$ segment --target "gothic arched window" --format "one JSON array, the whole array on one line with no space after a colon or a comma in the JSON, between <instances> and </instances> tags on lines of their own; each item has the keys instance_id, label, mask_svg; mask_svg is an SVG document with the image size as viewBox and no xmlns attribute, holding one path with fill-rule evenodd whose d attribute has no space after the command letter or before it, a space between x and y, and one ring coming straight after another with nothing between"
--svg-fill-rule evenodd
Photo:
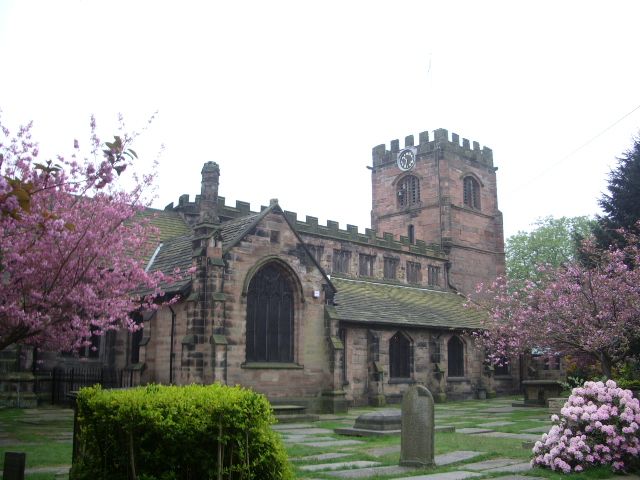
<instances>
[{"instance_id":1,"label":"gothic arched window","mask_svg":"<svg viewBox=\"0 0 640 480\"><path fill-rule=\"evenodd\" d=\"M411 342L405 335L400 332L398 332L390 339L389 346L390 378L411 378Z\"/></svg>"},{"instance_id":2,"label":"gothic arched window","mask_svg":"<svg viewBox=\"0 0 640 480\"><path fill-rule=\"evenodd\" d=\"M464 345L461 339L454 335L448 342L447 349L448 347L448 376L455 377L464 377Z\"/></svg>"},{"instance_id":3,"label":"gothic arched window","mask_svg":"<svg viewBox=\"0 0 640 480\"><path fill-rule=\"evenodd\" d=\"M414 205L420 203L420 188L419 179L412 175L410 175L403 178L399 183L397 189L398 207L404 207Z\"/></svg>"},{"instance_id":4,"label":"gothic arched window","mask_svg":"<svg viewBox=\"0 0 640 480\"><path fill-rule=\"evenodd\" d=\"M247 322L246 345L246 361L251 362L293 362L294 304L294 294L290 279L281 268L274 264L268 264L257 272L250 282L247 294Z\"/></svg>"},{"instance_id":5,"label":"gothic arched window","mask_svg":"<svg viewBox=\"0 0 640 480\"><path fill-rule=\"evenodd\" d=\"M475 178L471 176L466 176L463 181L463 203L467 206L476 209L480 210L480 184Z\"/></svg>"}]
</instances>

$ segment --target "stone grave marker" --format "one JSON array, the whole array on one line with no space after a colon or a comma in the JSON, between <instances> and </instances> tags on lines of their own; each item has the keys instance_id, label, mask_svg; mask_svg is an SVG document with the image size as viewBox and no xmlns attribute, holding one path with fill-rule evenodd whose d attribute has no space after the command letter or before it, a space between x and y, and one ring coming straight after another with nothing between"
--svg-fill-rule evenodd
<instances>
[{"instance_id":1,"label":"stone grave marker","mask_svg":"<svg viewBox=\"0 0 640 480\"><path fill-rule=\"evenodd\" d=\"M401 445L400 466L418 467L418 468L435 465L434 460L434 400L429 390L421 385L412 385L405 394L402 403L402 422Z\"/></svg>"},{"instance_id":2,"label":"stone grave marker","mask_svg":"<svg viewBox=\"0 0 640 480\"><path fill-rule=\"evenodd\" d=\"M3 480L24 480L25 476L25 471L26 453L18 452L10 452L6 451L4 457Z\"/></svg>"}]
</instances>

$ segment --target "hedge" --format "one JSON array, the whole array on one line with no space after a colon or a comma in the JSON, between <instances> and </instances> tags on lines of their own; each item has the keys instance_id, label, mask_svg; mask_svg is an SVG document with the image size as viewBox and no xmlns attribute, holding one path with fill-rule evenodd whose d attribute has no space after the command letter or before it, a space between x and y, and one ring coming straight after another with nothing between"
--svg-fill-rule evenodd
<instances>
[{"instance_id":1,"label":"hedge","mask_svg":"<svg viewBox=\"0 0 640 480\"><path fill-rule=\"evenodd\" d=\"M97 386L81 389L77 398L77 451L69 480L125 479L144 480L256 479L291 479L293 474L280 438L269 427L275 421L270 404L264 396L247 389L215 385L167 386L153 385L124 390L104 390Z\"/></svg>"}]
</instances>

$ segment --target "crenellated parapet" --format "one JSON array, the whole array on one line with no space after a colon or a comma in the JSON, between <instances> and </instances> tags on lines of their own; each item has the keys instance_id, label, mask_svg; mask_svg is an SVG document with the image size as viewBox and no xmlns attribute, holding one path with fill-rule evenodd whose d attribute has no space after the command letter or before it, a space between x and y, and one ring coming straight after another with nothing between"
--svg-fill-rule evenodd
<instances>
[{"instance_id":1,"label":"crenellated parapet","mask_svg":"<svg viewBox=\"0 0 640 480\"><path fill-rule=\"evenodd\" d=\"M390 233L383 233L379 236L375 230L366 228L364 233L360 233L358 226L348 224L344 230L340 228L339 222L332 220L327 220L326 225L319 224L317 217L307 216L304 221L298 220L296 212L284 211L285 216L298 232L325 238L346 241L404 252L426 255L443 259L445 255L438 245L431 244L418 240L413 244L409 243L409 238L405 236L395 236ZM217 212L222 222L240 217L259 213L250 209L250 202L236 201L234 206L225 204L225 197L218 196ZM195 201L191 202L188 195L183 195L179 197L178 205L170 204L166 206L164 210L181 212L190 224L194 225L198 217L198 207L201 195L196 195ZM261 206L260 211L265 210L268 206Z\"/></svg>"},{"instance_id":2,"label":"crenellated parapet","mask_svg":"<svg viewBox=\"0 0 640 480\"><path fill-rule=\"evenodd\" d=\"M471 142L465 138L460 139L459 135L455 133L451 133L451 138L449 138L449 132L445 129L438 129L433 132L432 139L428 131L421 132L418 137L418 144L415 146L415 140L413 135L406 136L404 142L404 148L415 147L417 156L430 154L437 150L444 151L450 151L468 160L479 163L488 167L493 167L493 151L484 145L481 150L479 143L475 141ZM399 139L395 139L390 142L390 148L388 151L385 144L378 145L372 149L372 163L374 168L395 163L397 159L398 153L401 151Z\"/></svg>"},{"instance_id":3,"label":"crenellated parapet","mask_svg":"<svg viewBox=\"0 0 640 480\"><path fill-rule=\"evenodd\" d=\"M340 229L338 222L331 220L327 220L326 225L319 224L318 218L310 216L306 216L305 221L298 220L296 212L284 211L284 215L299 233L311 235L330 239L347 241L353 243L375 247L380 247L400 252L420 254L444 259L446 254L436 245L428 244L422 240L418 240L413 244L411 244L408 237L404 236L397 237L390 233L384 233L380 236L372 229L366 228L364 233L359 232L358 226L347 224L346 229Z\"/></svg>"}]
</instances>

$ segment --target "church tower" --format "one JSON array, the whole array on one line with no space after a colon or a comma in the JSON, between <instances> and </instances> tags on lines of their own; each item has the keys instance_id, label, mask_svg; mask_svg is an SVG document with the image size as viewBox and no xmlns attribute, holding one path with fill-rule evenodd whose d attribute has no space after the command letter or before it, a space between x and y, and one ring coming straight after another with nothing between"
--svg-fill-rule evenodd
<instances>
[{"instance_id":1,"label":"church tower","mask_svg":"<svg viewBox=\"0 0 640 480\"><path fill-rule=\"evenodd\" d=\"M380 233L386 232L405 237L409 243L422 240L443 250L449 255L449 284L464 293L473 293L478 282L489 283L505 272L504 246L502 213L498 210L496 176L492 151L476 142L471 143L452 132L450 141L447 129L437 129L431 141L428 132L421 132L416 146L413 135L407 136L401 150L398 140L392 140L390 150L383 144L372 148L372 228Z\"/></svg>"}]
</instances>

